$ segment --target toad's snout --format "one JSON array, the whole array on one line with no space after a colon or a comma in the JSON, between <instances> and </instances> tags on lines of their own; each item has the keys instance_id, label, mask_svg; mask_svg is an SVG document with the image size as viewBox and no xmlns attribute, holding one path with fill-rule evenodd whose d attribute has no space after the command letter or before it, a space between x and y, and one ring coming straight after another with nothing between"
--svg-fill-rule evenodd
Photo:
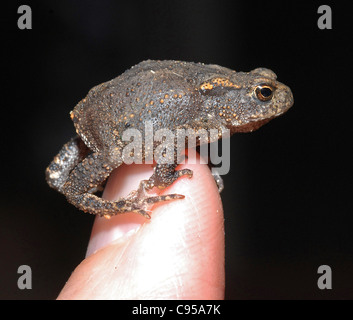
<instances>
[{"instance_id":1,"label":"toad's snout","mask_svg":"<svg viewBox=\"0 0 353 320\"><path fill-rule=\"evenodd\" d=\"M284 113L293 106L294 102L294 98L292 92L290 88L283 84L280 84L277 89L276 102L277 109L278 111L276 116L280 115Z\"/></svg>"}]
</instances>

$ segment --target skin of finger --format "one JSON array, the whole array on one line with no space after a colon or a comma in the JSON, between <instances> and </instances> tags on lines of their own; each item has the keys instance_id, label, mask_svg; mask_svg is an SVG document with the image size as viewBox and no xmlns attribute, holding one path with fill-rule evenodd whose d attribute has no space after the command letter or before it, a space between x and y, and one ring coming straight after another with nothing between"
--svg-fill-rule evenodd
<instances>
[{"instance_id":1,"label":"skin of finger","mask_svg":"<svg viewBox=\"0 0 353 320\"><path fill-rule=\"evenodd\" d=\"M131 213L115 217L109 221L99 220L102 224L95 232L108 232L118 226L129 223L129 217L136 220L132 224L140 224L139 228L127 236L120 236L115 240L89 255L75 270L57 299L224 299L224 222L222 206L219 194L211 173L206 165L190 165L186 166L193 170L194 174L192 179L185 177L180 178L171 186L161 192L161 194L177 193L185 195L185 199L162 203L154 206L151 220L144 220L144 218ZM129 166L120 172L119 178L123 180L127 177L131 179L141 179L139 174L133 175L134 166ZM112 194L108 188L109 197L118 197L123 190L115 190ZM131 185L138 184L138 181L131 181ZM113 189L114 183L106 186ZM114 175L111 179L118 179L118 175Z\"/></svg>"}]
</instances>

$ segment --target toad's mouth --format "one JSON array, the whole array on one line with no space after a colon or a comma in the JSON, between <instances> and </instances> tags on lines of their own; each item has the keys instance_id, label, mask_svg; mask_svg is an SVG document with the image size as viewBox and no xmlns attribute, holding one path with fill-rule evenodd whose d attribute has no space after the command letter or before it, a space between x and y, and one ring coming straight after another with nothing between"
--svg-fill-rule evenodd
<instances>
[{"instance_id":1,"label":"toad's mouth","mask_svg":"<svg viewBox=\"0 0 353 320\"><path fill-rule=\"evenodd\" d=\"M274 116L266 119L256 121L252 121L246 124L238 126L233 126L229 127L231 134L237 132L250 132L254 131L258 129L262 126L267 123L271 120L277 116Z\"/></svg>"}]
</instances>

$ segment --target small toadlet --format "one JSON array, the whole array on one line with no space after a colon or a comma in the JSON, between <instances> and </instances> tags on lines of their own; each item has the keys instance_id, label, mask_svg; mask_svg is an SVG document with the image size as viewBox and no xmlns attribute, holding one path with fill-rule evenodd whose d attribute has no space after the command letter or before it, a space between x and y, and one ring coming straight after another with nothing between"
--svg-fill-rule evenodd
<instances>
[{"instance_id":1,"label":"small toadlet","mask_svg":"<svg viewBox=\"0 0 353 320\"><path fill-rule=\"evenodd\" d=\"M150 219L149 207L154 203L184 198L184 195L174 194L155 196L148 196L148 190L157 187L162 189L170 185L181 176L193 177L190 169L176 170L177 162L176 148L169 164L157 162L152 176L147 180L142 180L137 191L133 191L125 198L114 201L105 200L94 194L106 180L112 171L123 163L122 151L127 144L122 138L124 131L130 128L140 130L142 137L142 159L144 159L145 123L148 121L153 124L153 132L165 128L175 133L178 129L206 130L215 129L221 130L229 129L231 133L254 131L272 119L286 112L293 104L293 96L290 89L278 81L275 73L265 68L258 68L249 72L239 72L216 65L176 61L155 61L149 60L139 63L116 78L92 88L84 99L79 102L70 114L78 135L65 144L46 170L46 178L49 185L65 195L68 201L83 211L109 218L114 215L129 212L136 212ZM222 181L218 175L215 179L221 189ZM153 143L153 152L159 144Z\"/></svg>"}]
</instances>

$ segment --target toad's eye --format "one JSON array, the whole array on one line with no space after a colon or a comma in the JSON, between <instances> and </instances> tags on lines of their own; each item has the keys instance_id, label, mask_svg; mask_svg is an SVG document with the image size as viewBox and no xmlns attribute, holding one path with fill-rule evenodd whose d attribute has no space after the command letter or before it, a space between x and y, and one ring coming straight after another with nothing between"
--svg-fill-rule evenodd
<instances>
[{"instance_id":1,"label":"toad's eye","mask_svg":"<svg viewBox=\"0 0 353 320\"><path fill-rule=\"evenodd\" d=\"M271 86L267 85L260 85L256 87L255 92L258 99L262 101L267 101L271 99L272 98L274 89Z\"/></svg>"}]
</instances>

